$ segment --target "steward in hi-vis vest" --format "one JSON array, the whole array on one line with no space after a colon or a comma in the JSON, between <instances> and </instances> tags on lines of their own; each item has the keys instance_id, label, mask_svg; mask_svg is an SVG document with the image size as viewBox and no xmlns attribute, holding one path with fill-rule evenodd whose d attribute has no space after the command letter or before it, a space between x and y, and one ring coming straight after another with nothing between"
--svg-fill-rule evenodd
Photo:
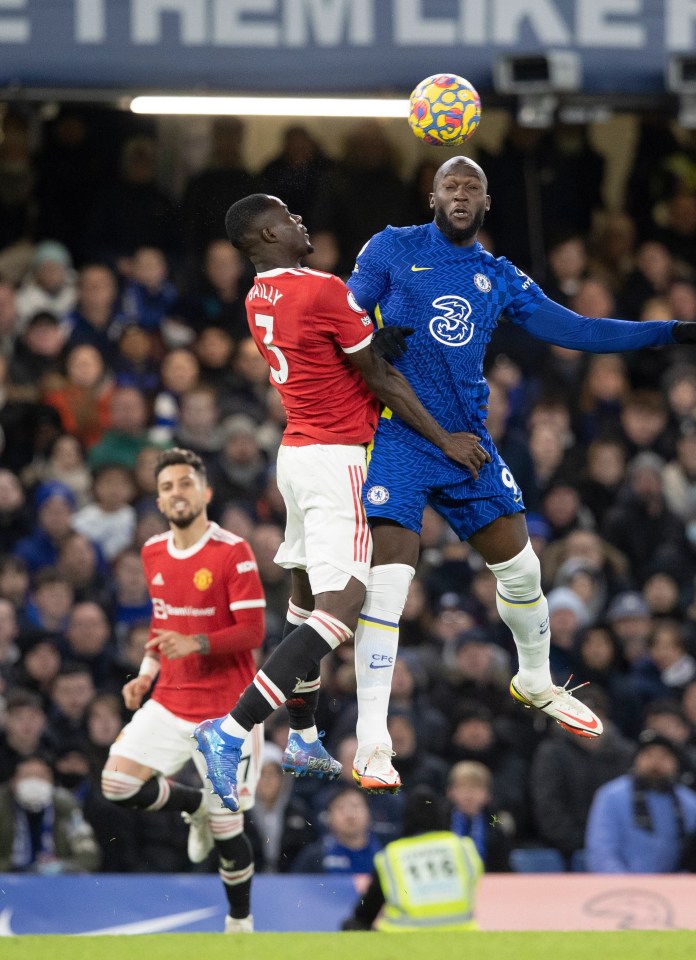
<instances>
[{"instance_id":1,"label":"steward in hi-vis vest","mask_svg":"<svg viewBox=\"0 0 696 960\"><path fill-rule=\"evenodd\" d=\"M446 829L447 817L444 801L427 786L419 786L413 790L407 801L404 816L404 838L389 843L374 859L375 870L370 886L355 908L353 915L343 923L343 929L376 929L387 932L398 932L418 930L478 930L474 915L476 888L485 867L470 837L460 837Z\"/></svg>"}]
</instances>

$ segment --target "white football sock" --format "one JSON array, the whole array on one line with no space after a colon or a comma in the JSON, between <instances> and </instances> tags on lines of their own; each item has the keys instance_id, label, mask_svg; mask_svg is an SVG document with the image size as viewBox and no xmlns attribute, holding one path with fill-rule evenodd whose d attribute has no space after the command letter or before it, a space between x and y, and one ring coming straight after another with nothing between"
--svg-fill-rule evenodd
<instances>
[{"instance_id":1,"label":"white football sock","mask_svg":"<svg viewBox=\"0 0 696 960\"><path fill-rule=\"evenodd\" d=\"M546 690L552 682L549 663L550 633L547 601L541 589L540 564L529 540L522 551L510 560L502 563L487 565L497 578L497 609L502 619L511 630L517 650L519 662L519 678L526 691L532 695Z\"/></svg>"},{"instance_id":2,"label":"white football sock","mask_svg":"<svg viewBox=\"0 0 696 960\"><path fill-rule=\"evenodd\" d=\"M359 619L355 637L355 659L357 686L358 716L356 731L359 753L365 745L380 743L391 747L391 739L387 727L387 716L394 665L398 647L398 624L406 601L410 583L415 573L414 567L404 564L390 564L373 567L370 571L365 600Z\"/></svg>"}]
</instances>

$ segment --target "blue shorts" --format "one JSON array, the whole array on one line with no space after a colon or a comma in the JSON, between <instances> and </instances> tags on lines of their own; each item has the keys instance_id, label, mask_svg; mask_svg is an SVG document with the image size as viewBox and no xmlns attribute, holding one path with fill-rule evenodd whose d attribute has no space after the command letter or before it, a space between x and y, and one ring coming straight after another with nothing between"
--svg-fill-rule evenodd
<instances>
[{"instance_id":1,"label":"blue shorts","mask_svg":"<svg viewBox=\"0 0 696 960\"><path fill-rule=\"evenodd\" d=\"M368 519L382 518L390 519L408 529L420 534L425 505L429 505L446 521L461 540L468 540L475 532L501 516L525 511L521 492L487 432L482 431L481 444L493 458L479 470L479 479L475 480L468 470L448 458L432 444L413 442L402 426L384 417L379 423L368 465L367 477L363 490L363 501Z\"/></svg>"}]
</instances>

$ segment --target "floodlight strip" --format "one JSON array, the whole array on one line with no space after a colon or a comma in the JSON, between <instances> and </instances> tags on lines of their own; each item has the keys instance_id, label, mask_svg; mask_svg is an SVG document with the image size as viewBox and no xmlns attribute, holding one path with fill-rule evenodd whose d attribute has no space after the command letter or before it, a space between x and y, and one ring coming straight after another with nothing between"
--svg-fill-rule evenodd
<instances>
[{"instance_id":1,"label":"floodlight strip","mask_svg":"<svg viewBox=\"0 0 696 960\"><path fill-rule=\"evenodd\" d=\"M130 103L131 111L141 114L265 116L325 117L380 118L407 118L409 105L407 99L290 97L174 96L136 96Z\"/></svg>"}]
</instances>

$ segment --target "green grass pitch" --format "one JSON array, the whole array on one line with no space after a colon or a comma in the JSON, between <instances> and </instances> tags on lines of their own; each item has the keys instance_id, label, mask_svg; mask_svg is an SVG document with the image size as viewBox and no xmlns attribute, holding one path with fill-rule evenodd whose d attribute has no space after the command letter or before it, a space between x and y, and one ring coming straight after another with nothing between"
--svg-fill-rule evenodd
<instances>
[{"instance_id":1,"label":"green grass pitch","mask_svg":"<svg viewBox=\"0 0 696 960\"><path fill-rule=\"evenodd\" d=\"M496 960L537 960L549 956L556 960L694 960L696 956L696 931L628 931L624 932L494 932L383 934L372 933L308 934L298 933L225 936L221 934L166 934L135 936L23 936L5 939L2 943L2 960L36 960L41 957L57 960L305 960L309 957L329 957L333 960Z\"/></svg>"}]
</instances>

